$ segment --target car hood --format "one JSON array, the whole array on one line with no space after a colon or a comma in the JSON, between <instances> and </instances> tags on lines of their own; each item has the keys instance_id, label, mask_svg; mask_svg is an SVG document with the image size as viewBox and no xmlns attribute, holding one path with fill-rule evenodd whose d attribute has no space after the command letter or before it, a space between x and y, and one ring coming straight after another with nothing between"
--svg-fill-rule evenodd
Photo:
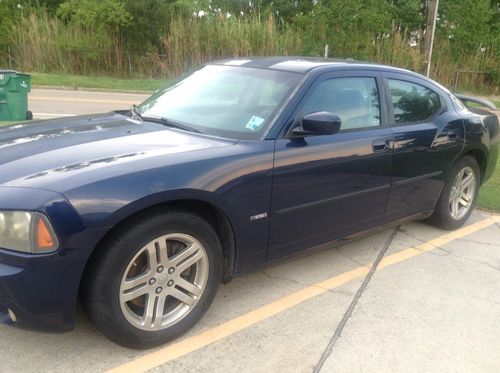
<instances>
[{"instance_id":1,"label":"car hood","mask_svg":"<svg viewBox=\"0 0 500 373\"><path fill-rule=\"evenodd\" d=\"M94 168L111 167L118 162L123 170L125 164L149 157L164 157L211 148L232 145L235 141L214 138L171 128L155 123L137 121L117 113L73 117L0 127L0 186L45 187L59 191L64 190L63 186L55 189L53 181L50 186L44 186L43 179L47 179L56 174L68 177L76 172L86 172ZM65 181L60 176L58 181Z\"/></svg>"}]
</instances>

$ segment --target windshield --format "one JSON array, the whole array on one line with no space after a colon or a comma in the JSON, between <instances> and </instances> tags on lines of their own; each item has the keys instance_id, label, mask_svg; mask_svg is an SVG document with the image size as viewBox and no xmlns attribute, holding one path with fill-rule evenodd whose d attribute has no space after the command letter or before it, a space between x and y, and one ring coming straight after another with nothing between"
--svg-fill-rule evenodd
<instances>
[{"instance_id":1,"label":"windshield","mask_svg":"<svg viewBox=\"0 0 500 373\"><path fill-rule=\"evenodd\" d=\"M140 105L137 109L145 121L149 118L162 119L165 123L180 124L202 133L223 137L237 139L259 139L267 128L276 111L297 85L302 75L294 73L261 69L230 66L209 65L198 70L179 82L168 88L155 94Z\"/></svg>"}]
</instances>

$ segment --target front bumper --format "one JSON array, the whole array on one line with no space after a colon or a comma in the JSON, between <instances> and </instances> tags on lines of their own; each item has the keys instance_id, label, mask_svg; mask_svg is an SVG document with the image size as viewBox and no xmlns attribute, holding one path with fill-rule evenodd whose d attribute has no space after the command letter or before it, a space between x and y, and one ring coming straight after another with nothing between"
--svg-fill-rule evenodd
<instances>
[{"instance_id":1,"label":"front bumper","mask_svg":"<svg viewBox=\"0 0 500 373\"><path fill-rule=\"evenodd\" d=\"M60 247L55 253L36 255L16 252L0 248L0 322L46 331L62 332L73 328L80 281L84 268L93 249L107 229L86 229L77 213L63 196L54 192L25 188L0 187L0 209L21 209L42 212L49 218L58 237Z\"/></svg>"},{"instance_id":2,"label":"front bumper","mask_svg":"<svg viewBox=\"0 0 500 373\"><path fill-rule=\"evenodd\" d=\"M76 296L78 292L78 276L71 275L66 271L61 269L61 262L63 258L56 254L40 257L30 257L7 253L0 249L0 322L47 331L68 331L74 326L74 317L76 306ZM81 274L81 269L73 268L77 274Z\"/></svg>"},{"instance_id":3,"label":"front bumper","mask_svg":"<svg viewBox=\"0 0 500 373\"><path fill-rule=\"evenodd\" d=\"M0 279L0 323L9 324L15 323L16 319L12 317L13 311L8 307L12 307L12 302L9 296L6 288L5 288ZM15 275L22 271L22 269L15 267L8 266L4 264L0 263L0 278L7 277L11 275Z\"/></svg>"}]
</instances>

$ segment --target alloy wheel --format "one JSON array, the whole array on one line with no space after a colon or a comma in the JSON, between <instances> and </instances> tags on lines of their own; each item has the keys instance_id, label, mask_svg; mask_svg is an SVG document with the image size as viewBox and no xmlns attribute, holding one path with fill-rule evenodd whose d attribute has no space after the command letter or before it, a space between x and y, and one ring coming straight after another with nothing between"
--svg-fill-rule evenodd
<instances>
[{"instance_id":1,"label":"alloy wheel","mask_svg":"<svg viewBox=\"0 0 500 373\"><path fill-rule=\"evenodd\" d=\"M457 175L451 189L449 199L450 216L455 220L459 220L463 218L471 208L475 196L476 188L476 177L474 171L471 167L467 166L462 169Z\"/></svg>"},{"instance_id":2,"label":"alloy wheel","mask_svg":"<svg viewBox=\"0 0 500 373\"><path fill-rule=\"evenodd\" d=\"M209 263L206 251L202 244L192 236L181 233L173 233L156 238L143 247L130 262L125 271L121 282L119 295L121 310L127 321L137 328L150 331L165 329L175 324L188 315L198 302L205 289L209 273Z\"/></svg>"}]
</instances>

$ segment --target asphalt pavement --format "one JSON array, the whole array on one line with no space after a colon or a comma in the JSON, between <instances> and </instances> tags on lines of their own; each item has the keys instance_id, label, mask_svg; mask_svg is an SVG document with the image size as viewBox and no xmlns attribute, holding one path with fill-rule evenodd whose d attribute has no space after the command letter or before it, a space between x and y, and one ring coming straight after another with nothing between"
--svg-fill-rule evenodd
<instances>
[{"instance_id":1,"label":"asphalt pavement","mask_svg":"<svg viewBox=\"0 0 500 373\"><path fill-rule=\"evenodd\" d=\"M110 112L108 111L129 109L134 104L138 104L145 100L149 95L147 94L136 94L113 92L69 90L37 89L33 89L29 95L29 108L33 113L35 119L46 119L85 114Z\"/></svg>"},{"instance_id":2,"label":"asphalt pavement","mask_svg":"<svg viewBox=\"0 0 500 373\"><path fill-rule=\"evenodd\" d=\"M500 371L500 216L475 211L465 227L452 232L442 231L421 222L407 223L346 245L337 247L243 276L221 287L214 303L200 323L184 336L169 344L149 351L135 351L122 348L110 342L100 334L79 309L76 330L63 334L44 334L0 325L0 372L98 372L111 370L115 372L229 372L496 372ZM32 111L55 116L107 111L124 108L141 101L145 96L97 92L34 90L30 97Z\"/></svg>"}]
</instances>

